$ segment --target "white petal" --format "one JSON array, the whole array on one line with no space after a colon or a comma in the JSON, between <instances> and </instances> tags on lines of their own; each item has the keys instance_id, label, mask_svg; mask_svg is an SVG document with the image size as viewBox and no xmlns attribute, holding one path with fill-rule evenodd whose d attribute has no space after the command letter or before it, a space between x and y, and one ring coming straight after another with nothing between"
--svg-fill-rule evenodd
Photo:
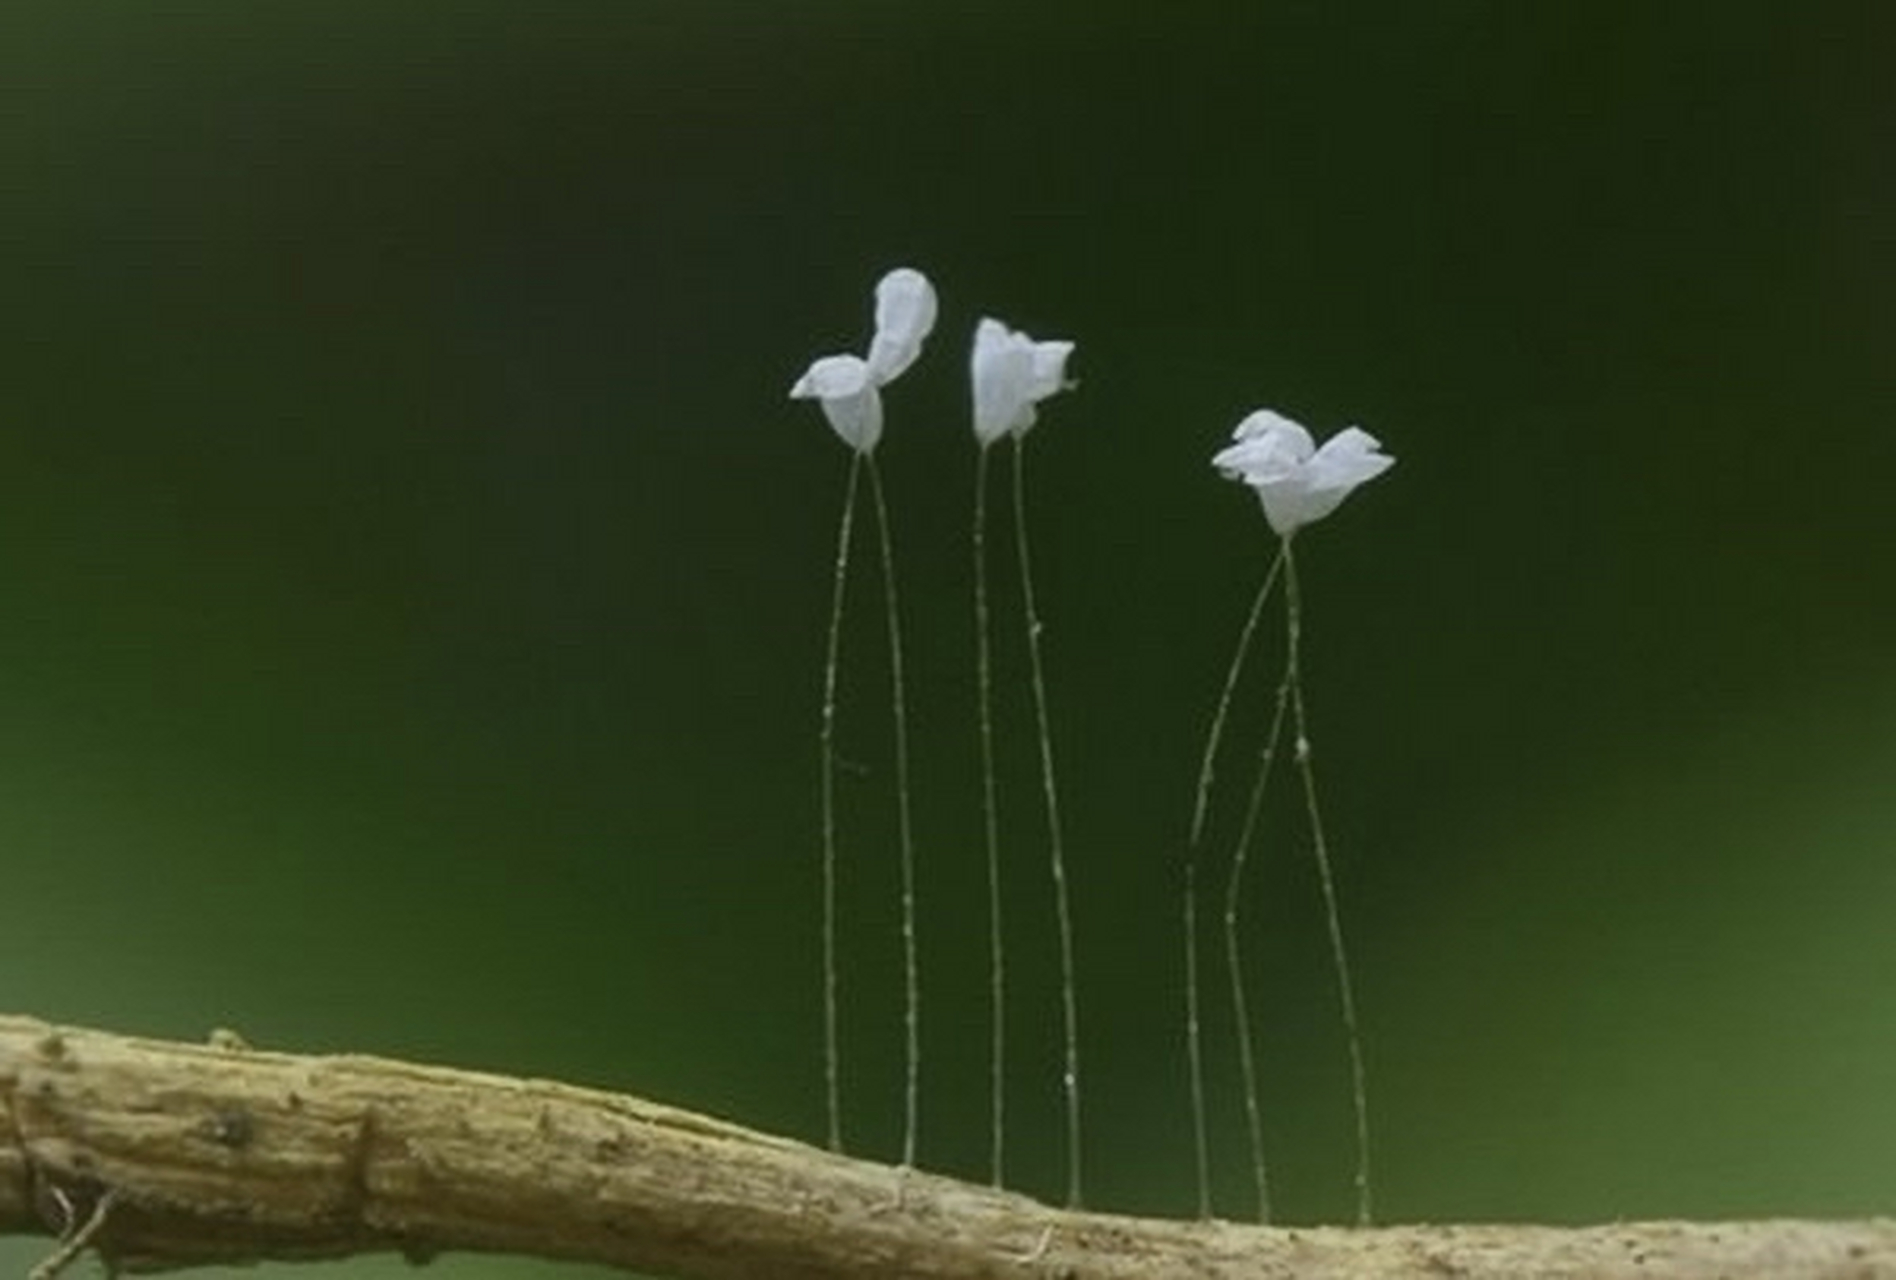
<instances>
[{"instance_id":1,"label":"white petal","mask_svg":"<svg viewBox=\"0 0 1896 1280\"><path fill-rule=\"evenodd\" d=\"M1314 443L1307 430L1299 423L1271 409L1258 409L1247 415L1234 430L1232 438L1237 441L1280 438L1290 441L1300 459L1309 457L1315 449Z\"/></svg>"},{"instance_id":2,"label":"white petal","mask_svg":"<svg viewBox=\"0 0 1896 1280\"><path fill-rule=\"evenodd\" d=\"M837 355L817 359L789 392L792 398L819 400L826 418L839 437L852 448L865 453L873 449L879 441L882 425L882 411L879 392L865 361L853 355Z\"/></svg>"},{"instance_id":3,"label":"white petal","mask_svg":"<svg viewBox=\"0 0 1896 1280\"><path fill-rule=\"evenodd\" d=\"M834 355L817 359L793 386L789 394L792 399L824 399L858 394L868 380L868 371L865 362L853 355Z\"/></svg>"},{"instance_id":4,"label":"white petal","mask_svg":"<svg viewBox=\"0 0 1896 1280\"><path fill-rule=\"evenodd\" d=\"M1309 461L1313 489L1343 487L1346 491L1381 474L1394 464L1394 459L1380 452L1380 442L1360 428L1350 427L1339 433L1324 444Z\"/></svg>"},{"instance_id":5,"label":"white petal","mask_svg":"<svg viewBox=\"0 0 1896 1280\"><path fill-rule=\"evenodd\" d=\"M879 390L873 382L867 382L860 394L845 398L824 399L821 403L828 422L842 441L860 453L868 453L878 445L882 429L883 415Z\"/></svg>"},{"instance_id":6,"label":"white petal","mask_svg":"<svg viewBox=\"0 0 1896 1280\"><path fill-rule=\"evenodd\" d=\"M1357 486L1381 474L1394 464L1394 459L1377 451L1381 446L1374 438L1357 428L1348 428L1327 442L1306 465L1300 524L1309 523L1330 514Z\"/></svg>"},{"instance_id":7,"label":"white petal","mask_svg":"<svg viewBox=\"0 0 1896 1280\"><path fill-rule=\"evenodd\" d=\"M908 369L919 356L923 342L934 326L938 311L938 300L932 283L920 272L910 268L898 268L886 274L876 286L875 333L867 360L870 372L878 383L886 384Z\"/></svg>"},{"instance_id":8,"label":"white petal","mask_svg":"<svg viewBox=\"0 0 1896 1280\"><path fill-rule=\"evenodd\" d=\"M1294 473L1314 452L1315 446L1307 430L1297 423L1270 410L1258 410L1247 416L1233 433L1234 443L1214 456L1213 463L1226 477L1254 484L1280 480Z\"/></svg>"},{"instance_id":9,"label":"white petal","mask_svg":"<svg viewBox=\"0 0 1896 1280\"><path fill-rule=\"evenodd\" d=\"M974 430L978 440L985 447L1009 432L1029 402L1033 371L1031 350L1002 324L990 318L982 318L977 325L970 363L973 392Z\"/></svg>"},{"instance_id":10,"label":"white petal","mask_svg":"<svg viewBox=\"0 0 1896 1280\"><path fill-rule=\"evenodd\" d=\"M1076 346L1072 341L1050 340L1032 344L1033 376L1033 398L1038 401L1070 386L1065 374L1065 365Z\"/></svg>"},{"instance_id":11,"label":"white petal","mask_svg":"<svg viewBox=\"0 0 1896 1280\"><path fill-rule=\"evenodd\" d=\"M1266 517L1273 530L1281 536L1289 536L1306 522L1302 494L1293 484L1280 483L1268 486L1254 486L1253 490L1260 502Z\"/></svg>"},{"instance_id":12,"label":"white petal","mask_svg":"<svg viewBox=\"0 0 1896 1280\"><path fill-rule=\"evenodd\" d=\"M1065 364L1075 346L1069 341L1037 342L991 318L983 318L977 326L971 361L974 404L974 431L984 447L1010 432L1021 435L1037 421L1036 402L1070 386L1065 377Z\"/></svg>"}]
</instances>

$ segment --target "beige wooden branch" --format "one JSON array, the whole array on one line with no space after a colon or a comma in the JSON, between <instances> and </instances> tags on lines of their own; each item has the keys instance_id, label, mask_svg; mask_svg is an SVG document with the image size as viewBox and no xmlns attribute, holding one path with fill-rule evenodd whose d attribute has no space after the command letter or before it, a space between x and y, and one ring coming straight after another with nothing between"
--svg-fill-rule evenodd
<instances>
[{"instance_id":1,"label":"beige wooden branch","mask_svg":"<svg viewBox=\"0 0 1896 1280\"><path fill-rule=\"evenodd\" d=\"M358 1056L303 1056L253 1051L227 1034L201 1045L151 1041L0 1015L0 1234L91 1235L90 1244L122 1269L157 1270L250 1260L327 1258L392 1249L418 1259L451 1250L481 1250L597 1262L676 1277L1078 1280L1263 1280L1267 1277L1786 1277L1896 1277L1896 1222L1637 1223L1580 1229L1484 1226L1287 1229L1056 1211L1021 1196L848 1158L629 1096Z\"/></svg>"}]
</instances>

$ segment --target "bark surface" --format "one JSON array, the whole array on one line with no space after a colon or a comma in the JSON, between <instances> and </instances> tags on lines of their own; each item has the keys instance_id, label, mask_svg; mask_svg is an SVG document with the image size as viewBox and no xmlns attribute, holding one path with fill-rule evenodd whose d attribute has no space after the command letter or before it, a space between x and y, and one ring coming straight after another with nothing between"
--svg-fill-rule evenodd
<instances>
[{"instance_id":1,"label":"bark surface","mask_svg":"<svg viewBox=\"0 0 1896 1280\"><path fill-rule=\"evenodd\" d=\"M396 1250L420 1261L446 1251L473 1250L587 1261L688 1280L863 1278L1066 1280L1274 1280L1281 1277L1640 1277L1649 1280L1746 1276L1847 1280L1896 1275L1896 1221L1634 1222L1586 1228L1445 1225L1299 1229L1137 1218L1051 1209L1023 1196L867 1162L626 1095L360 1056L305 1056L256 1051L224 1034L203 1045L145 1040L0 1014L0 1233L68 1237L96 1217L91 1245L121 1270L150 1271L267 1259L317 1259Z\"/></svg>"}]
</instances>

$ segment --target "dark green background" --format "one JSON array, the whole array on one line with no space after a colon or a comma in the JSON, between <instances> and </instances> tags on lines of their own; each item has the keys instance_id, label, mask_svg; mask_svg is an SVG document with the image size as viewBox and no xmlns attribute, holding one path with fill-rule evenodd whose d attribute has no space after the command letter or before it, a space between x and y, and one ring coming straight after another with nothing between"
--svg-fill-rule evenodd
<instances>
[{"instance_id":1,"label":"dark green background","mask_svg":"<svg viewBox=\"0 0 1896 1280\"><path fill-rule=\"evenodd\" d=\"M984 933L971 700L965 344L979 313L1076 342L1080 390L1048 406L1032 452L1037 548L1074 865L1093 1201L1107 1208L1177 1214L1191 1207L1172 871L1208 702L1271 541L1253 502L1206 465L1242 413L1269 404L1328 432L1360 421L1401 463L1304 539L1311 703L1367 1035L1383 1215L1400 1220L1889 1212L1896 1123L1896 831L1895 276L1888 9L1875 6L1461 3L1412 5L10 5L0 19L0 582L0 1008L184 1038L227 1024L270 1048L369 1051L622 1087L796 1135L821 1136L814 733L830 552L846 454L788 385L813 355L861 345L875 276L909 262L939 283L943 322L925 359L890 392L885 464L904 574L917 745L926 1038L923 1162L977 1176L984 1165ZM1274 842L1255 885L1263 1065L1283 1216L1336 1221L1350 1212L1347 1084L1313 878L1297 843ZM846 1084L852 1145L885 1156L899 1143L899 985L875 595L862 577L846 678L847 854ZM1016 1182L1057 1195L1056 1010L1028 744L1010 735L1005 800L1014 840ZM1243 1209L1229 1028L1212 993L1220 1207ZM1014 614L1002 612L1009 734L1024 726ZM550 1268L446 1259L456 1274ZM1257 687L1238 723L1254 736L1269 693Z\"/></svg>"}]
</instances>

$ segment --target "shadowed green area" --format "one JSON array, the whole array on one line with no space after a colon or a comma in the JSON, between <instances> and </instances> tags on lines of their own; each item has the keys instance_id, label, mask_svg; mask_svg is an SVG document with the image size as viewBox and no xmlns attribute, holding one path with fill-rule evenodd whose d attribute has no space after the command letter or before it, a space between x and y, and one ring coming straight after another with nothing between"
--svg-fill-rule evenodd
<instances>
[{"instance_id":1,"label":"shadowed green area","mask_svg":"<svg viewBox=\"0 0 1896 1280\"><path fill-rule=\"evenodd\" d=\"M1245 411L1271 405L1327 433L1360 421L1401 461L1302 541L1308 695L1367 1035L1381 1212L1391 1220L1886 1213L1896 966L1896 559L1888 555L1896 414L1885 18L1870 7L1568 5L1192 6L1043 5L988 12L867 5L197 5L186 12L27 2L0 16L0 291L14 320L0 354L0 811L0 1008L183 1038L226 1024L270 1048L366 1051L620 1087L820 1140L815 741L830 551L846 456L790 383L813 355L862 346L875 276L909 262L941 287L943 321L925 358L890 391L884 448L910 638L924 961L923 1163L978 1178L985 1168L985 939L967 545L973 466L964 370L978 314L1076 342L1080 389L1043 407L1029 492L1073 874L1093 1203L1125 1211L1188 1212L1192 1192L1173 895L1197 750L1229 646L1272 545L1255 503L1206 464ZM1286 804L1254 879L1260 1055L1281 1216L1340 1221L1350 1212L1348 1085L1314 879ZM887 1157L900 1145L900 967L880 622L865 554L845 646L844 1085L851 1147ZM1062 1185L1052 922L1010 576L998 574L997 654L1012 914L1015 1182L1052 1198ZM1219 1206L1243 1211L1241 1124L1222 986L1207 992ZM1249 744L1268 716L1268 655L1233 726ZM546 1264L446 1258L455 1274L540 1274ZM1232 757L1214 831L1230 839L1244 765Z\"/></svg>"}]
</instances>

